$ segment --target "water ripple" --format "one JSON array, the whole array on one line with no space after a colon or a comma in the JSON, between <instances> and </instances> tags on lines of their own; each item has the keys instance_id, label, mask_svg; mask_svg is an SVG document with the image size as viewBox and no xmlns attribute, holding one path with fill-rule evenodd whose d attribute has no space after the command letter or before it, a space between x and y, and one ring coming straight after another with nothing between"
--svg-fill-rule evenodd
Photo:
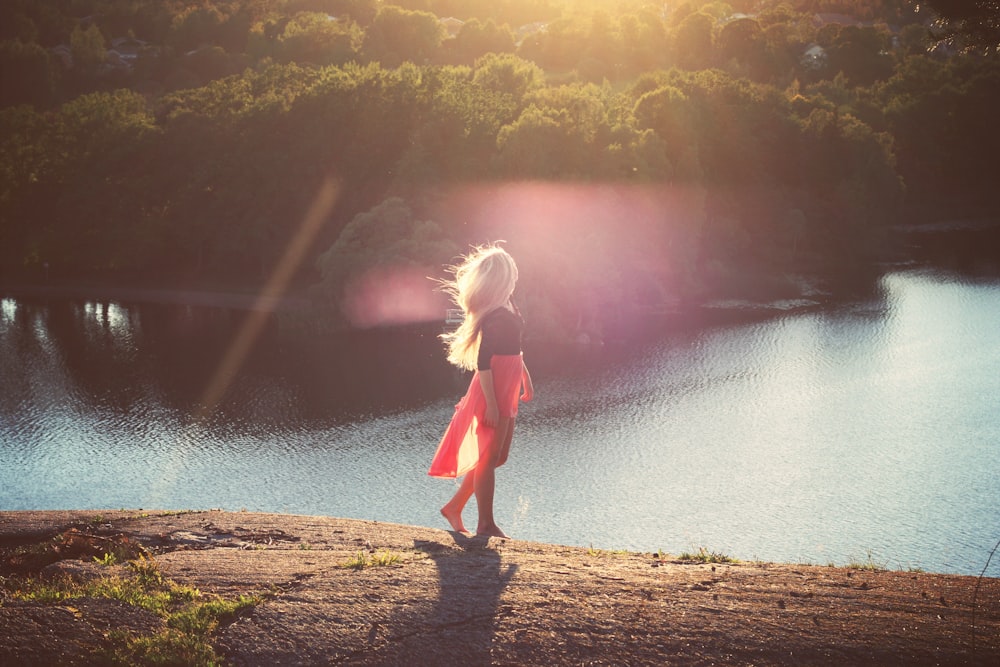
<instances>
[{"instance_id":1,"label":"water ripple","mask_svg":"<svg viewBox=\"0 0 1000 667\"><path fill-rule=\"evenodd\" d=\"M873 560L895 566L977 574L997 537L996 479L1000 472L1000 427L994 401L1000 393L1000 340L994 316L1000 311L1000 283L951 279L918 270L889 273L871 298L741 323L666 334L657 340L581 352L562 350L533 368L537 400L522 407L509 463L498 472L497 514L504 526L517 526L517 537L603 548L680 551L705 547L739 557L821 563ZM468 378L448 374L436 340L381 334L349 360L330 356L347 343L285 346L266 340L215 407L198 409L212 371L231 337L221 314L141 310L105 303L51 310L6 299L0 302L0 369L7 385L0 402L0 509L134 507L257 509L440 525L437 509L454 490L455 481L428 479L426 467ZM362 370L385 356L400 370L408 359L417 369L367 376Z\"/></svg>"}]
</instances>

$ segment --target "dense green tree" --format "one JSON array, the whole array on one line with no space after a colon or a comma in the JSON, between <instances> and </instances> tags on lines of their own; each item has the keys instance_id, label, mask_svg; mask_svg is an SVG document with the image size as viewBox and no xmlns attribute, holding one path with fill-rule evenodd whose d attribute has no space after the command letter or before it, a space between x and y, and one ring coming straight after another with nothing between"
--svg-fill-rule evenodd
<instances>
[{"instance_id":1,"label":"dense green tree","mask_svg":"<svg viewBox=\"0 0 1000 667\"><path fill-rule=\"evenodd\" d=\"M30 235L35 257L51 264L54 272L71 275L120 270L138 266L147 260L157 241L156 234L148 234L147 219L140 212L147 192L156 189L146 178L150 165L144 158L150 142L157 134L143 96L124 90L108 94L98 93L82 96L64 105L52 119L44 140L48 159L37 188L45 197L44 210L32 211L33 227Z\"/></svg>"},{"instance_id":2,"label":"dense green tree","mask_svg":"<svg viewBox=\"0 0 1000 667\"><path fill-rule=\"evenodd\" d=\"M336 20L330 18L327 14L311 12L301 12L284 24L284 30L277 38L272 54L280 62L320 65L343 64L357 59L360 51L363 33L359 26L348 19Z\"/></svg>"},{"instance_id":3,"label":"dense green tree","mask_svg":"<svg viewBox=\"0 0 1000 667\"><path fill-rule=\"evenodd\" d=\"M604 79L617 79L625 69L625 52L617 22L604 9L592 12L586 39L586 47L577 67L588 81L600 82Z\"/></svg>"},{"instance_id":4,"label":"dense green tree","mask_svg":"<svg viewBox=\"0 0 1000 667\"><path fill-rule=\"evenodd\" d=\"M43 185L47 178L48 163L53 154L50 144L49 124L43 115L26 105L0 109L0 278L6 270L42 262L27 239L36 221L31 218L32 212L40 209L48 194Z\"/></svg>"},{"instance_id":5,"label":"dense green tree","mask_svg":"<svg viewBox=\"0 0 1000 667\"><path fill-rule=\"evenodd\" d=\"M888 54L890 37L886 32L873 28L863 28L848 26L841 29L833 40L829 50L830 68L833 72L843 72L852 83L867 85L877 80L887 78L892 72L893 61Z\"/></svg>"},{"instance_id":6,"label":"dense green tree","mask_svg":"<svg viewBox=\"0 0 1000 667\"><path fill-rule=\"evenodd\" d=\"M488 53L513 53L516 47L513 33L506 24L498 25L491 19L483 23L477 19L471 19L463 25L454 39L448 40L444 43L443 48L447 53L442 57L450 63L472 65L476 59Z\"/></svg>"},{"instance_id":7,"label":"dense green tree","mask_svg":"<svg viewBox=\"0 0 1000 667\"><path fill-rule=\"evenodd\" d=\"M0 88L0 108L20 104L29 104L38 107L46 107L52 102L56 87L56 66L48 52L36 43L25 43L18 40L2 40L0 44L0 80L3 84Z\"/></svg>"},{"instance_id":8,"label":"dense green tree","mask_svg":"<svg viewBox=\"0 0 1000 667\"><path fill-rule=\"evenodd\" d=\"M70 37L70 44L74 67L78 68L83 72L90 74L96 73L97 68L106 61L106 45L105 38L96 24L91 24L85 28L81 26L75 27Z\"/></svg>"},{"instance_id":9,"label":"dense green tree","mask_svg":"<svg viewBox=\"0 0 1000 667\"><path fill-rule=\"evenodd\" d=\"M624 70L622 76L632 76L664 66L668 61L668 55L666 29L659 15L649 10L644 10L634 14L628 14L621 17L619 22L622 42Z\"/></svg>"},{"instance_id":10,"label":"dense green tree","mask_svg":"<svg viewBox=\"0 0 1000 667\"><path fill-rule=\"evenodd\" d=\"M294 234L322 178L329 174L340 183L338 206L357 207L384 188L394 166L409 146L414 126L423 115L419 71L412 66L390 71L376 66L349 65L344 68L305 69L294 66L274 66L260 73L246 72L242 77L224 80L204 90L175 94L164 112L170 120L167 131L178 134L172 145L189 148L188 156L176 158L195 167L177 186L176 208L186 212L177 223L193 232L178 237L190 262L267 276Z\"/></svg>"},{"instance_id":11,"label":"dense green tree","mask_svg":"<svg viewBox=\"0 0 1000 667\"><path fill-rule=\"evenodd\" d=\"M431 102L411 137L411 143L397 168L400 179L410 183L424 185L489 177L489 164L496 150L497 136L501 127L516 119L520 98L498 86L482 85L485 79L475 82L471 68L456 67L441 69L424 77Z\"/></svg>"},{"instance_id":12,"label":"dense green tree","mask_svg":"<svg viewBox=\"0 0 1000 667\"><path fill-rule=\"evenodd\" d=\"M212 43L214 37L226 20L225 15L215 6L211 4L206 4L199 7L191 5L184 11L173 18L170 32L167 38L167 43L179 52L184 53Z\"/></svg>"},{"instance_id":13,"label":"dense green tree","mask_svg":"<svg viewBox=\"0 0 1000 667\"><path fill-rule=\"evenodd\" d=\"M516 52L523 58L531 61L547 71L570 71L576 66L587 47L587 26L579 17L561 17L547 24L544 30L537 31L525 38Z\"/></svg>"},{"instance_id":14,"label":"dense green tree","mask_svg":"<svg viewBox=\"0 0 1000 667\"><path fill-rule=\"evenodd\" d=\"M316 265L321 277L314 290L325 297L352 323L363 326L391 321L403 311L409 313L422 306L412 303L414 294L424 294L430 286L425 277L460 253L458 246L446 237L438 224L429 220L417 220L408 203L392 196L365 212L357 214L342 230L334 243L318 256ZM440 317L440 311L433 308L431 317Z\"/></svg>"},{"instance_id":15,"label":"dense green tree","mask_svg":"<svg viewBox=\"0 0 1000 667\"><path fill-rule=\"evenodd\" d=\"M698 69L712 65L713 59L713 33L714 19L708 14L701 12L695 12L688 15L678 23L672 32L673 61L680 67L691 69Z\"/></svg>"},{"instance_id":16,"label":"dense green tree","mask_svg":"<svg viewBox=\"0 0 1000 667\"><path fill-rule=\"evenodd\" d=\"M348 19L362 26L370 25L376 14L381 0L289 0L285 7L285 11L290 14L294 14L298 12L309 12L320 13L340 19Z\"/></svg>"},{"instance_id":17,"label":"dense green tree","mask_svg":"<svg viewBox=\"0 0 1000 667\"><path fill-rule=\"evenodd\" d=\"M694 109L688 96L677 87L670 85L663 85L639 96L635 104L634 113L638 128L653 130L664 144L668 160L673 167L672 176L684 180L697 180L702 174L698 142L694 127L695 119Z\"/></svg>"},{"instance_id":18,"label":"dense green tree","mask_svg":"<svg viewBox=\"0 0 1000 667\"><path fill-rule=\"evenodd\" d=\"M51 2L39 2L35 0L5 0L0 6L0 36L4 39L19 39L24 42L36 42L47 49L67 42L70 32L78 23L70 13L68 5Z\"/></svg>"},{"instance_id":19,"label":"dense green tree","mask_svg":"<svg viewBox=\"0 0 1000 667\"><path fill-rule=\"evenodd\" d=\"M854 117L816 108L802 124L799 167L802 186L811 193L810 202L805 214L811 223L810 241L814 249L841 261L862 262L877 248L881 234L890 223L903 191L903 184L896 171L891 136L877 132Z\"/></svg>"},{"instance_id":20,"label":"dense green tree","mask_svg":"<svg viewBox=\"0 0 1000 667\"><path fill-rule=\"evenodd\" d=\"M1000 3L995 0L927 0L926 4L932 8L937 14L950 23L949 28L953 33L962 36L969 45L996 53L1000 47Z\"/></svg>"},{"instance_id":21,"label":"dense green tree","mask_svg":"<svg viewBox=\"0 0 1000 667\"><path fill-rule=\"evenodd\" d=\"M998 104L997 84L1000 79L1000 64L978 59L961 59L949 63L928 57L911 57L902 64L895 75L876 89L879 102L884 109L888 128L894 137L899 157L899 168L908 185L909 197L915 210L943 214L942 209L976 211L990 207L984 202L991 197L992 162L1000 149L1000 133L990 111Z\"/></svg>"},{"instance_id":22,"label":"dense green tree","mask_svg":"<svg viewBox=\"0 0 1000 667\"><path fill-rule=\"evenodd\" d=\"M565 8L564 0L397 0L393 3L410 10L428 11L440 17L453 17L463 20L475 18L482 20L493 19L498 25L505 23L514 27L537 21L548 21L557 18Z\"/></svg>"},{"instance_id":23,"label":"dense green tree","mask_svg":"<svg viewBox=\"0 0 1000 667\"><path fill-rule=\"evenodd\" d=\"M455 256L456 246L443 238L440 227L434 222L417 220L408 204L398 197L391 197L366 212L358 214L344 227L333 244L317 258L317 262L323 285L335 291L341 290L351 279L356 278L375 266L400 262L437 266Z\"/></svg>"},{"instance_id":24,"label":"dense green tree","mask_svg":"<svg viewBox=\"0 0 1000 667\"><path fill-rule=\"evenodd\" d=\"M758 22L751 18L741 18L726 23L719 31L715 41L721 66L734 68L736 74L743 74L756 80L768 79L771 74L766 58L766 47L763 37L763 30Z\"/></svg>"},{"instance_id":25,"label":"dense green tree","mask_svg":"<svg viewBox=\"0 0 1000 667\"><path fill-rule=\"evenodd\" d=\"M17 41L28 44L37 42L38 36L38 30L33 20L23 12L17 3L4 3L0 9L0 40Z\"/></svg>"},{"instance_id":26,"label":"dense green tree","mask_svg":"<svg viewBox=\"0 0 1000 667\"><path fill-rule=\"evenodd\" d=\"M538 89L526 97L528 105L515 122L502 128L498 134L496 164L502 176L515 179L534 178L581 178L588 179L601 176L617 177L613 164L605 160L610 141L610 128L607 109L609 90L590 84Z\"/></svg>"},{"instance_id":27,"label":"dense green tree","mask_svg":"<svg viewBox=\"0 0 1000 667\"><path fill-rule=\"evenodd\" d=\"M393 5L384 5L379 10L366 32L362 49L365 57L372 61L380 62L384 67L395 67L404 62L423 64L434 58L445 34L444 28L434 14L424 11L409 11Z\"/></svg>"},{"instance_id":28,"label":"dense green tree","mask_svg":"<svg viewBox=\"0 0 1000 667\"><path fill-rule=\"evenodd\" d=\"M544 78L544 74L538 66L531 62L510 54L488 54L475 62L473 81L481 87L500 93L509 94L518 102L530 91L542 85Z\"/></svg>"},{"instance_id":29,"label":"dense green tree","mask_svg":"<svg viewBox=\"0 0 1000 667\"><path fill-rule=\"evenodd\" d=\"M502 175L512 179L525 178L553 179L560 176L566 164L560 151L565 149L568 142L564 129L560 126L558 116L532 105L523 111L517 121L503 128L498 137L497 168Z\"/></svg>"},{"instance_id":30,"label":"dense green tree","mask_svg":"<svg viewBox=\"0 0 1000 667\"><path fill-rule=\"evenodd\" d=\"M931 42L931 36L929 30L925 26L918 24L909 24L901 29L899 36L899 47L900 57L926 54Z\"/></svg>"},{"instance_id":31,"label":"dense green tree","mask_svg":"<svg viewBox=\"0 0 1000 667\"><path fill-rule=\"evenodd\" d=\"M377 206L395 196L417 208L459 184L551 181L573 201L594 192L615 192L580 229L566 260L541 281L559 288L533 297L548 304L564 328L591 317L593 303L637 298L627 287L637 276L616 273L615 265L641 267L644 298L663 292L670 281L696 292L709 286L739 289L741 276L780 274L797 261L819 266L869 254L904 194L912 210L990 210L992 164L1000 148L991 112L1000 105L995 57L921 56L928 35L902 0L859 5L849 0L793 3L689 2L666 14L637 0L620 3L517 0L401 0L401 5L364 0L80 0L40 3L12 0L0 6L0 70L4 77L0 130L0 256L5 272L49 261L54 275L263 282L272 274L324 182L337 183L336 205L320 229L313 253L336 244L345 225L367 211L363 235L372 265L412 251L379 231L374 211L415 221L421 216ZM897 47L882 27L826 26L816 31L815 12L848 12L860 20L906 24ZM608 211L629 207L632 183L646 196L685 193L687 200L655 206L671 213L616 216ZM130 35L149 42L131 68L103 66L102 59L111 40ZM603 248L610 254L590 265L607 274L610 293L575 301L574 291L596 291L574 264ZM830 68L812 73L799 65L805 47L817 41L828 49ZM51 67L59 44L72 44L83 67L64 71ZM445 41L440 19L451 15L466 22L456 38ZM450 219L441 223L441 237L457 240L461 227ZM311 262L298 271L302 281L314 276ZM350 278L333 270L326 284ZM417 229L390 227L410 239ZM728 20L735 11L755 16Z\"/></svg>"}]
</instances>

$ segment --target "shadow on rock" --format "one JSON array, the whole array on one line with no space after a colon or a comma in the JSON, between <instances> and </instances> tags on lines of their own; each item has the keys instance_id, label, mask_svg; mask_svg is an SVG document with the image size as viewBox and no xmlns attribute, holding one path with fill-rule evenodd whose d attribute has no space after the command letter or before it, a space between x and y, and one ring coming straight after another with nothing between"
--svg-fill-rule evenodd
<instances>
[{"instance_id":1,"label":"shadow on rock","mask_svg":"<svg viewBox=\"0 0 1000 667\"><path fill-rule=\"evenodd\" d=\"M510 611L500 606L502 593L516 572L517 565L502 566L497 544L483 538L471 538L459 533L451 532L458 550L435 542L414 541L414 548L427 554L434 562L438 570L440 590L439 596L427 619L428 625L436 630L436 643L442 655L458 664L471 665L491 665L491 650L498 619Z\"/></svg>"}]
</instances>

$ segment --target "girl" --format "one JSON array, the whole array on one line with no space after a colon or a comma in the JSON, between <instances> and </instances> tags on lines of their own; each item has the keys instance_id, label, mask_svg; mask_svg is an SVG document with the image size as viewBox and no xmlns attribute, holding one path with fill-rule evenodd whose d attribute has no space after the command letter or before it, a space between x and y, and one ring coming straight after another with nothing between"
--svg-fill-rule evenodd
<instances>
[{"instance_id":1,"label":"girl","mask_svg":"<svg viewBox=\"0 0 1000 667\"><path fill-rule=\"evenodd\" d=\"M452 267L455 280L443 282L443 288L463 310L464 320L458 328L441 336L447 344L449 361L460 368L475 371L467 392L458 405L431 464L429 475L437 477L465 477L455 495L440 511L454 531L467 532L462 521L462 512L469 498L475 493L479 516L476 535L507 537L494 521L493 510L495 468L505 463L509 452L519 399L529 402L533 397L533 385L521 353L522 318L511 300L518 275L516 264L506 251L494 244L474 248L458 267Z\"/></svg>"}]
</instances>

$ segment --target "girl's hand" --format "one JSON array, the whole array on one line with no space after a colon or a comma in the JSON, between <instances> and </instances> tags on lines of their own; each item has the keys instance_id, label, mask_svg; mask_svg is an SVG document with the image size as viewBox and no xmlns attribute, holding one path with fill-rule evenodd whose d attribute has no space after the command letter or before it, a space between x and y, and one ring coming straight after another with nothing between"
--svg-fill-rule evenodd
<instances>
[{"instance_id":1,"label":"girl's hand","mask_svg":"<svg viewBox=\"0 0 1000 667\"><path fill-rule=\"evenodd\" d=\"M534 395L534 392L532 384L529 380L523 384L521 397L519 398L524 402L528 402L532 400Z\"/></svg>"},{"instance_id":2,"label":"girl's hand","mask_svg":"<svg viewBox=\"0 0 1000 667\"><path fill-rule=\"evenodd\" d=\"M482 422L486 427L495 427L499 419L499 411L495 392L493 375L492 370L477 371L486 405L485 413Z\"/></svg>"},{"instance_id":3,"label":"girl's hand","mask_svg":"<svg viewBox=\"0 0 1000 667\"><path fill-rule=\"evenodd\" d=\"M497 404L488 404L483 419L483 424L489 427L494 427L497 425L499 418L499 412Z\"/></svg>"},{"instance_id":4,"label":"girl's hand","mask_svg":"<svg viewBox=\"0 0 1000 667\"><path fill-rule=\"evenodd\" d=\"M534 391L531 377L526 367L522 363L522 389L521 400L524 402L528 402L532 400L534 396Z\"/></svg>"}]
</instances>

